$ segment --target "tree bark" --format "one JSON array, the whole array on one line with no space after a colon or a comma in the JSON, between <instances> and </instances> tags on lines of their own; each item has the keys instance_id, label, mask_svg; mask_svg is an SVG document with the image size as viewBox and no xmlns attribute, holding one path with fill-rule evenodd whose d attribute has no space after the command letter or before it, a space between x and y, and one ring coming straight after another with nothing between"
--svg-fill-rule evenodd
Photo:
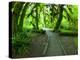
<instances>
[{"instance_id":1,"label":"tree bark","mask_svg":"<svg viewBox=\"0 0 80 60\"><path fill-rule=\"evenodd\" d=\"M46 27L46 18L45 13L45 9L43 7L43 11L44 21L44 27Z\"/></svg>"},{"instance_id":2,"label":"tree bark","mask_svg":"<svg viewBox=\"0 0 80 60\"><path fill-rule=\"evenodd\" d=\"M54 31L58 31L59 28L62 20L63 14L63 5L59 5L59 14L58 19L56 25L54 29Z\"/></svg>"},{"instance_id":3,"label":"tree bark","mask_svg":"<svg viewBox=\"0 0 80 60\"><path fill-rule=\"evenodd\" d=\"M12 13L12 32L13 34L17 32L18 30L18 20L20 13L22 9L22 7L24 3L24 2L19 3L21 2L17 2Z\"/></svg>"},{"instance_id":4,"label":"tree bark","mask_svg":"<svg viewBox=\"0 0 80 60\"><path fill-rule=\"evenodd\" d=\"M36 4L36 29L38 30L39 29L38 26L38 16L39 18L38 13L38 4Z\"/></svg>"},{"instance_id":5,"label":"tree bark","mask_svg":"<svg viewBox=\"0 0 80 60\"><path fill-rule=\"evenodd\" d=\"M26 3L24 7L23 8L22 13L20 17L20 21L18 26L19 28L20 33L21 32L23 27L24 18L26 13L26 9L28 8L29 3Z\"/></svg>"}]
</instances>

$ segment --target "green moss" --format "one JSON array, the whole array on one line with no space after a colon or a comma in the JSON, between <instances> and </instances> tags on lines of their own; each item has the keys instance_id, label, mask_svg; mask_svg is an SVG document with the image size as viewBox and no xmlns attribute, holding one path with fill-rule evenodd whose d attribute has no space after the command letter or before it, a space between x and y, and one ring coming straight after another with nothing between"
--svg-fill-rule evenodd
<instances>
[{"instance_id":1,"label":"green moss","mask_svg":"<svg viewBox=\"0 0 80 60\"><path fill-rule=\"evenodd\" d=\"M74 41L75 47L77 50L78 48L78 38L76 37Z\"/></svg>"}]
</instances>

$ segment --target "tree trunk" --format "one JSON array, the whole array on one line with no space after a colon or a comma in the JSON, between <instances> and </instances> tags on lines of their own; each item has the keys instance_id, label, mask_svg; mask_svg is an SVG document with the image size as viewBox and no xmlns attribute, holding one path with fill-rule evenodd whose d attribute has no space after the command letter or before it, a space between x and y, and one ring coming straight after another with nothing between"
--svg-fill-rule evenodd
<instances>
[{"instance_id":1,"label":"tree trunk","mask_svg":"<svg viewBox=\"0 0 80 60\"><path fill-rule=\"evenodd\" d=\"M54 14L53 10L53 6L52 4L50 9L51 11L51 24L53 21L53 14Z\"/></svg>"},{"instance_id":2,"label":"tree trunk","mask_svg":"<svg viewBox=\"0 0 80 60\"><path fill-rule=\"evenodd\" d=\"M36 29L38 30L39 29L38 26L38 16L39 18L38 13L38 4L36 4Z\"/></svg>"},{"instance_id":3,"label":"tree trunk","mask_svg":"<svg viewBox=\"0 0 80 60\"><path fill-rule=\"evenodd\" d=\"M46 27L46 21L45 10L43 8L43 12L44 20L44 27Z\"/></svg>"},{"instance_id":4,"label":"tree trunk","mask_svg":"<svg viewBox=\"0 0 80 60\"><path fill-rule=\"evenodd\" d=\"M22 2L23 3L17 2L12 13L12 32L13 34L17 32L18 30L18 20L20 13L22 9L22 7L24 3Z\"/></svg>"},{"instance_id":5,"label":"tree trunk","mask_svg":"<svg viewBox=\"0 0 80 60\"><path fill-rule=\"evenodd\" d=\"M27 2L23 8L22 13L20 17L19 27L18 25L19 29L20 33L21 32L23 27L24 18L26 13L26 10L28 7L29 2L28 4Z\"/></svg>"},{"instance_id":6,"label":"tree trunk","mask_svg":"<svg viewBox=\"0 0 80 60\"><path fill-rule=\"evenodd\" d=\"M60 5L59 8L59 14L58 19L56 25L54 29L54 31L58 31L59 28L62 20L63 14L63 5Z\"/></svg>"}]
</instances>

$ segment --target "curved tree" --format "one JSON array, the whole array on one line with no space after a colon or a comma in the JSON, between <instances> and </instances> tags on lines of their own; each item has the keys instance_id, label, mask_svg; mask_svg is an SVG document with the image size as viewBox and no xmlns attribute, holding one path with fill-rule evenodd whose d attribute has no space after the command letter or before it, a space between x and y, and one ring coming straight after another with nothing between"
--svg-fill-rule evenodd
<instances>
[{"instance_id":1,"label":"curved tree","mask_svg":"<svg viewBox=\"0 0 80 60\"><path fill-rule=\"evenodd\" d=\"M16 2L16 4L13 8L12 15L12 32L13 34L17 32L18 30L18 20L20 13L22 9L22 7L24 3L25 2L19 3L21 2Z\"/></svg>"},{"instance_id":2,"label":"curved tree","mask_svg":"<svg viewBox=\"0 0 80 60\"><path fill-rule=\"evenodd\" d=\"M18 24L19 29L17 30L22 31L24 18L26 14L27 13L25 13L28 7L28 5L31 5L29 3L25 3L22 8L22 11L20 17L19 26Z\"/></svg>"},{"instance_id":3,"label":"curved tree","mask_svg":"<svg viewBox=\"0 0 80 60\"><path fill-rule=\"evenodd\" d=\"M58 18L56 25L54 29L54 31L57 31L58 30L62 20L63 16L63 5L59 5L59 10L58 8L59 13Z\"/></svg>"}]
</instances>

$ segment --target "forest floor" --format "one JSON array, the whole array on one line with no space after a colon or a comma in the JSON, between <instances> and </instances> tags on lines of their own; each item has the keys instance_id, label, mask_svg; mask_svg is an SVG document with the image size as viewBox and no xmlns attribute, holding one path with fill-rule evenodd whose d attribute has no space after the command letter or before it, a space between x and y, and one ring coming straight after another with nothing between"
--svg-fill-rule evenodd
<instances>
[{"instance_id":1,"label":"forest floor","mask_svg":"<svg viewBox=\"0 0 80 60\"><path fill-rule=\"evenodd\" d=\"M78 37L68 36L60 36L59 33L51 32L52 31L47 31L48 39L48 46L47 53L44 55L49 56L53 56L66 55L73 55L77 54L77 50L74 43L75 38L76 38Z\"/></svg>"},{"instance_id":2,"label":"forest floor","mask_svg":"<svg viewBox=\"0 0 80 60\"><path fill-rule=\"evenodd\" d=\"M74 55L78 54L78 49L77 48L79 47L75 45L75 41L78 41L76 39L79 37L67 36L60 36L60 39L64 48L65 52L66 50L66 55Z\"/></svg>"},{"instance_id":3,"label":"forest floor","mask_svg":"<svg viewBox=\"0 0 80 60\"><path fill-rule=\"evenodd\" d=\"M53 56L66 55L73 55L77 54L77 50L74 45L74 41L76 37L77 38L78 37L68 36L60 36L59 33L52 32L48 30L46 30L46 34L37 33L33 33L32 36L32 42L30 50L30 51L29 55L30 53L29 57L36 57L49 56ZM45 52L44 54L45 45L48 43L47 50L46 48Z\"/></svg>"},{"instance_id":4,"label":"forest floor","mask_svg":"<svg viewBox=\"0 0 80 60\"><path fill-rule=\"evenodd\" d=\"M33 32L29 33L31 32L27 33L30 37L31 41L31 43L30 44L28 53L24 53L26 52L22 53L21 51L21 56L19 55L20 56L15 56L14 51L13 53L14 57L37 57L50 56L56 56L69 55L74 55L78 54L78 48L77 43L78 45L77 41L78 43L78 37L76 36L68 36L60 35L59 33L55 32L53 32L49 29L45 29L43 30L47 32L43 33L39 33ZM76 44L75 42L76 40Z\"/></svg>"},{"instance_id":5,"label":"forest floor","mask_svg":"<svg viewBox=\"0 0 80 60\"><path fill-rule=\"evenodd\" d=\"M58 33L54 33L49 31L46 31L48 36L48 46L47 53L45 55L49 56L53 56L58 55L56 56L61 55L63 54L62 49L59 42L59 38Z\"/></svg>"},{"instance_id":6,"label":"forest floor","mask_svg":"<svg viewBox=\"0 0 80 60\"><path fill-rule=\"evenodd\" d=\"M45 34L37 33L33 33L32 36L31 40L32 39L31 47L30 48L30 52L29 50L30 54L29 52L29 57L39 57L43 56L43 52L45 47L45 45L48 41L46 40L48 40L48 36Z\"/></svg>"}]
</instances>

